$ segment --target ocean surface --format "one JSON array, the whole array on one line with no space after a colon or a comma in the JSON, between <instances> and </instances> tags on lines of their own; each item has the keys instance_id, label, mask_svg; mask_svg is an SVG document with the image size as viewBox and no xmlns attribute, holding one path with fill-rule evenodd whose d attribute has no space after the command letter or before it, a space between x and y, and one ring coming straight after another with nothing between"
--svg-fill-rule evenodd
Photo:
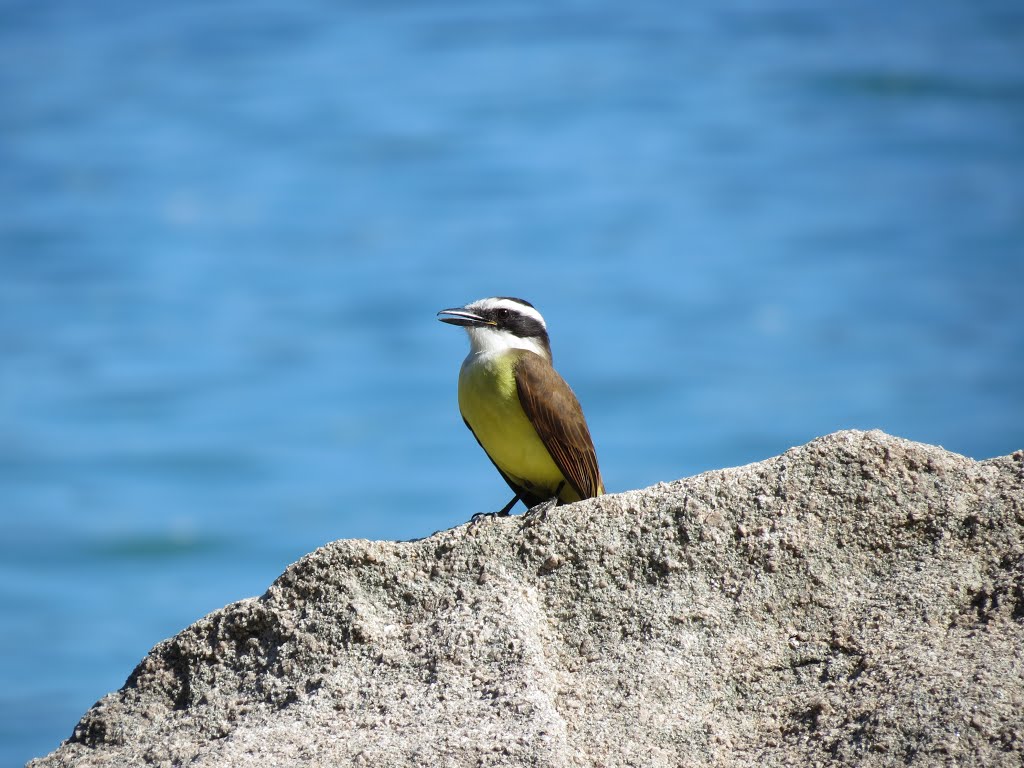
<instances>
[{"instance_id":1,"label":"ocean surface","mask_svg":"<svg viewBox=\"0 0 1024 768\"><path fill-rule=\"evenodd\" d=\"M17 765L57 748L89 705L119 687L151 646L226 603L261 593L291 562L334 538L412 539L504 505L509 493L457 415L455 386L466 335L435 320L436 311L491 294L527 297L548 319L556 363L584 405L610 492L764 459L836 429L876 428L982 459L1024 448L1024 7L1019 0L567 3L513 2L94 2L2 0L0 15L0 765Z\"/></svg>"}]
</instances>

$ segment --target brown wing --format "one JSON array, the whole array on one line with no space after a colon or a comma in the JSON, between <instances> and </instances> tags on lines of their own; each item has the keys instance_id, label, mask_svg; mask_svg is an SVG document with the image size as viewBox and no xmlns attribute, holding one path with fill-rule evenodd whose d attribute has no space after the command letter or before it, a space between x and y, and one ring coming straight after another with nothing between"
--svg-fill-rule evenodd
<instances>
[{"instance_id":1,"label":"brown wing","mask_svg":"<svg viewBox=\"0 0 1024 768\"><path fill-rule=\"evenodd\" d=\"M548 362L533 352L524 351L516 365L515 376L520 402L556 465L581 498L588 498L602 494L604 490L593 443L581 408L576 397L568 385Z\"/></svg>"}]
</instances>

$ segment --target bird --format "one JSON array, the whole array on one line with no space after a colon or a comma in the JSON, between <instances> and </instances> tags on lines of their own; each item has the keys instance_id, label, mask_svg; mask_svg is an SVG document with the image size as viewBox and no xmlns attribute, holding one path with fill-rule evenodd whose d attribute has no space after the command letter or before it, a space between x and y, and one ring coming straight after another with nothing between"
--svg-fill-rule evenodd
<instances>
[{"instance_id":1,"label":"bird","mask_svg":"<svg viewBox=\"0 0 1024 768\"><path fill-rule=\"evenodd\" d=\"M520 298L501 296L480 299L464 306L440 310L437 315L440 321L464 328L469 336L470 350L462 364L458 381L458 404L464 422L515 495L501 510L483 515L506 516L520 499L531 510L545 503L544 509L601 495L605 492L591 435L581 407L573 391L553 367L550 343L545 320L532 303Z\"/></svg>"}]
</instances>

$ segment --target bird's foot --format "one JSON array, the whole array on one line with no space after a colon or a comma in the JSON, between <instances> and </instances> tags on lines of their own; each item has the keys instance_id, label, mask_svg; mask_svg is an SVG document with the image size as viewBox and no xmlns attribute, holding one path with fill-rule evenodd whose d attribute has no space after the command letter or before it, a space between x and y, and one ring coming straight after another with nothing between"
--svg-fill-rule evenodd
<instances>
[{"instance_id":1,"label":"bird's foot","mask_svg":"<svg viewBox=\"0 0 1024 768\"><path fill-rule=\"evenodd\" d=\"M473 524L477 523L481 520L496 517L504 517L509 515L511 510L520 499L518 492L502 509L496 512L482 513L475 513L471 518L470 522Z\"/></svg>"},{"instance_id":2,"label":"bird's foot","mask_svg":"<svg viewBox=\"0 0 1024 768\"><path fill-rule=\"evenodd\" d=\"M483 520L498 517L504 517L510 514L508 510L500 510L495 512L479 512L472 515L470 519L470 524L476 524Z\"/></svg>"}]
</instances>

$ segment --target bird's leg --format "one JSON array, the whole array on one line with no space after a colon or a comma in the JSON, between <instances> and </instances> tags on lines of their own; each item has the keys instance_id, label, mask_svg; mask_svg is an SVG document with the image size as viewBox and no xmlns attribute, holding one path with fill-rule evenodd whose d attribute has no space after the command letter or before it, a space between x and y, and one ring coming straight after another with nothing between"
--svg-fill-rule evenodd
<instances>
[{"instance_id":1,"label":"bird's leg","mask_svg":"<svg viewBox=\"0 0 1024 768\"><path fill-rule=\"evenodd\" d=\"M516 492L516 495L500 510L496 512L486 513L475 513L471 518L471 522L477 522L481 519L489 517L500 516L508 516L511 510L520 500L520 494Z\"/></svg>"},{"instance_id":2,"label":"bird's leg","mask_svg":"<svg viewBox=\"0 0 1024 768\"><path fill-rule=\"evenodd\" d=\"M521 498L519 493L516 493L513 497L502 509L495 513L496 516L508 516L511 510Z\"/></svg>"}]
</instances>

